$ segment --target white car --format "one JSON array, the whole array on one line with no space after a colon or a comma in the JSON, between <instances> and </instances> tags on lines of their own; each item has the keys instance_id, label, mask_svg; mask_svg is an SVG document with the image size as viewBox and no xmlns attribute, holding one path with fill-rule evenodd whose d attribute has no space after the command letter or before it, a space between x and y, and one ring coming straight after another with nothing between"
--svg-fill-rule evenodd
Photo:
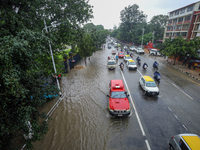
<instances>
[{"instance_id":1,"label":"white car","mask_svg":"<svg viewBox=\"0 0 200 150\"><path fill-rule=\"evenodd\" d=\"M124 59L125 62L129 60L133 60L132 59L130 55L126 55L125 54Z\"/></svg>"},{"instance_id":2,"label":"white car","mask_svg":"<svg viewBox=\"0 0 200 150\"><path fill-rule=\"evenodd\" d=\"M150 51L150 55L161 56L161 55L157 49L151 49Z\"/></svg>"},{"instance_id":3,"label":"white car","mask_svg":"<svg viewBox=\"0 0 200 150\"><path fill-rule=\"evenodd\" d=\"M131 46L129 49L132 51L136 51L136 47L135 46Z\"/></svg>"},{"instance_id":4,"label":"white car","mask_svg":"<svg viewBox=\"0 0 200 150\"><path fill-rule=\"evenodd\" d=\"M137 50L136 48L136 53L140 54L144 54L145 53L143 49L142 48L138 48Z\"/></svg>"},{"instance_id":5,"label":"white car","mask_svg":"<svg viewBox=\"0 0 200 150\"><path fill-rule=\"evenodd\" d=\"M115 59L111 59L107 61L107 65L108 69L115 69L116 67L116 63Z\"/></svg>"},{"instance_id":6,"label":"white car","mask_svg":"<svg viewBox=\"0 0 200 150\"><path fill-rule=\"evenodd\" d=\"M137 68L137 66L135 62L133 61L135 60L128 60L127 63L126 63L129 70L136 70Z\"/></svg>"},{"instance_id":7,"label":"white car","mask_svg":"<svg viewBox=\"0 0 200 150\"><path fill-rule=\"evenodd\" d=\"M159 90L154 80L149 76L142 76L139 81L139 83L144 92L144 95L148 95L153 96L159 95Z\"/></svg>"},{"instance_id":8,"label":"white car","mask_svg":"<svg viewBox=\"0 0 200 150\"><path fill-rule=\"evenodd\" d=\"M124 49L124 50L128 50L128 48L125 44Z\"/></svg>"}]
</instances>

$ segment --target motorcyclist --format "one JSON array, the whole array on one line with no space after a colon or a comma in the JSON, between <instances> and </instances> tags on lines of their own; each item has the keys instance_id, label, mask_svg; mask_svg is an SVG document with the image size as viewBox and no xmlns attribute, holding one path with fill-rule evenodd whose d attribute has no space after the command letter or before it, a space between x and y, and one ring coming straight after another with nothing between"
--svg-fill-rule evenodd
<instances>
[{"instance_id":1,"label":"motorcyclist","mask_svg":"<svg viewBox=\"0 0 200 150\"><path fill-rule=\"evenodd\" d=\"M143 69L147 68L148 66L146 62L143 64Z\"/></svg>"},{"instance_id":2,"label":"motorcyclist","mask_svg":"<svg viewBox=\"0 0 200 150\"><path fill-rule=\"evenodd\" d=\"M133 58L133 53L130 53L131 58Z\"/></svg>"},{"instance_id":3,"label":"motorcyclist","mask_svg":"<svg viewBox=\"0 0 200 150\"><path fill-rule=\"evenodd\" d=\"M108 56L108 60L110 60L110 56Z\"/></svg>"},{"instance_id":4,"label":"motorcyclist","mask_svg":"<svg viewBox=\"0 0 200 150\"><path fill-rule=\"evenodd\" d=\"M137 58L137 61L141 60L140 59L139 55Z\"/></svg>"},{"instance_id":5,"label":"motorcyclist","mask_svg":"<svg viewBox=\"0 0 200 150\"><path fill-rule=\"evenodd\" d=\"M129 54L129 50L127 50L127 54Z\"/></svg>"},{"instance_id":6,"label":"motorcyclist","mask_svg":"<svg viewBox=\"0 0 200 150\"><path fill-rule=\"evenodd\" d=\"M156 80L160 80L161 75L159 75L161 74L157 71L154 72L154 77Z\"/></svg>"},{"instance_id":7,"label":"motorcyclist","mask_svg":"<svg viewBox=\"0 0 200 150\"><path fill-rule=\"evenodd\" d=\"M155 61L153 64L153 67L157 67L158 65L159 64Z\"/></svg>"},{"instance_id":8,"label":"motorcyclist","mask_svg":"<svg viewBox=\"0 0 200 150\"><path fill-rule=\"evenodd\" d=\"M122 61L119 66L120 66L120 68L124 67L124 65Z\"/></svg>"}]
</instances>

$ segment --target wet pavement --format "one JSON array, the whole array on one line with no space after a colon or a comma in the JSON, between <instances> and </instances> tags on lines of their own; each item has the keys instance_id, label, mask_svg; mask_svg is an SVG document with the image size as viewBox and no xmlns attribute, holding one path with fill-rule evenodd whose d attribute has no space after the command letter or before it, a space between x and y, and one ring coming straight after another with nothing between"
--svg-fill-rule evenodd
<instances>
[{"instance_id":1,"label":"wet pavement","mask_svg":"<svg viewBox=\"0 0 200 150\"><path fill-rule=\"evenodd\" d=\"M149 54L140 55L143 64L145 60L149 66L146 72L140 66L137 71L129 70L125 67L123 72L121 72L118 66L115 70L108 70L106 64L107 60L107 56L111 55L112 48L98 51L88 59L86 64L82 61L64 77L62 77L61 84L62 92L66 92L66 96L51 117L53 119L48 121L49 125L49 130L43 140L35 142L34 146L36 150L53 150L58 149L63 150L67 149L72 150L95 150L99 149L108 150L128 150L126 149L144 150L148 149L157 150L167 149L170 137L176 134L185 133L189 132L199 134L200 130L199 126L200 122L199 116L200 112L200 100L199 96L200 86L200 82L173 68L167 65L162 57L149 56ZM130 95L130 101L132 112L129 117L121 118L114 118L109 115L108 106L108 97L106 96L109 92L109 81L113 79L122 79L126 85L126 89ZM161 82L158 86L160 90L160 95L156 97L148 97L143 95L143 92L138 84L141 75L148 75L152 77L155 70L151 66L155 60L159 62L159 70L162 77ZM41 109L47 112L53 103L48 103L46 107ZM133 59L135 59L138 55L134 53ZM123 61L123 59L119 59L119 63Z\"/></svg>"}]
</instances>

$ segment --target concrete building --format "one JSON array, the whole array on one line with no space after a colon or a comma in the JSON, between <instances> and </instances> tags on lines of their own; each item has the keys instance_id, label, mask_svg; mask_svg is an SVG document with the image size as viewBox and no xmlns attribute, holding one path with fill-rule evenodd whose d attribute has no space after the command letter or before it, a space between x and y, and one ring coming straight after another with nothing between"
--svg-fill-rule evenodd
<instances>
[{"instance_id":1,"label":"concrete building","mask_svg":"<svg viewBox=\"0 0 200 150\"><path fill-rule=\"evenodd\" d=\"M180 35L181 35L186 39L192 39L196 37L200 37L200 1L198 1L198 2L190 4L184 7L180 8L179 8L168 13L169 14L169 18L166 25L164 33L164 36L163 41L171 36L173 38L177 37Z\"/></svg>"}]
</instances>

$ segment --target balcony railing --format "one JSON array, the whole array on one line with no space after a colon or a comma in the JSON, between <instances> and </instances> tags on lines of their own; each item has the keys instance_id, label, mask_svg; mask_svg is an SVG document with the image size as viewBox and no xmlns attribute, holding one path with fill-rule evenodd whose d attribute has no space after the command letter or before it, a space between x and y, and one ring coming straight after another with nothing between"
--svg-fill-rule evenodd
<instances>
[{"instance_id":1,"label":"balcony railing","mask_svg":"<svg viewBox=\"0 0 200 150\"><path fill-rule=\"evenodd\" d=\"M189 21L184 21L184 23L190 23L190 19Z\"/></svg>"}]
</instances>

